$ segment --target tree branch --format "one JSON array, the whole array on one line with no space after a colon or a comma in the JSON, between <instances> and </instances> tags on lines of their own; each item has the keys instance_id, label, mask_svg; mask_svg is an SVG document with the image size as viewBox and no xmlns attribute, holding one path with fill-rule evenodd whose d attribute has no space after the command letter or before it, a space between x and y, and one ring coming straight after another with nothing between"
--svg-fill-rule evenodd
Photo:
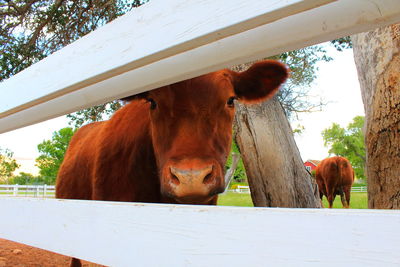
<instances>
[{"instance_id":1,"label":"tree branch","mask_svg":"<svg viewBox=\"0 0 400 267\"><path fill-rule=\"evenodd\" d=\"M234 174L237 167L238 163L240 159L240 155L237 153L232 153L232 162L231 166L226 173L224 178L226 187L225 186L225 191L226 191Z\"/></svg>"},{"instance_id":2,"label":"tree branch","mask_svg":"<svg viewBox=\"0 0 400 267\"><path fill-rule=\"evenodd\" d=\"M43 29L53 18L53 16L55 12L62 4L65 0L57 0L53 6L51 7L50 8L51 12L45 20L40 23L31 36L27 44L27 46L31 46L35 44L37 40L38 37Z\"/></svg>"}]
</instances>

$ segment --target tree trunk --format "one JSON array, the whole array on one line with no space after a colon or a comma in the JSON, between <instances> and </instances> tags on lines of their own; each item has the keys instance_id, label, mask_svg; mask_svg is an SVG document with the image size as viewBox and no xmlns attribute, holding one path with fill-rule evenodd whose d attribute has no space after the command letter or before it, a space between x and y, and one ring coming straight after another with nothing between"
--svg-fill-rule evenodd
<instances>
[{"instance_id":1,"label":"tree trunk","mask_svg":"<svg viewBox=\"0 0 400 267\"><path fill-rule=\"evenodd\" d=\"M367 158L366 169L368 185L368 208L391 209L400 209L400 203L400 90L400 24L398 24L359 34L352 36L355 63L356 63L366 117L364 128Z\"/></svg>"},{"instance_id":2,"label":"tree trunk","mask_svg":"<svg viewBox=\"0 0 400 267\"><path fill-rule=\"evenodd\" d=\"M235 121L235 138L240 150L246 171L253 201L255 206L313 208L320 207L317 186L305 168L294 140L293 134L291 128L280 104L276 98L258 105L247 106L238 104L237 106Z\"/></svg>"}]
</instances>

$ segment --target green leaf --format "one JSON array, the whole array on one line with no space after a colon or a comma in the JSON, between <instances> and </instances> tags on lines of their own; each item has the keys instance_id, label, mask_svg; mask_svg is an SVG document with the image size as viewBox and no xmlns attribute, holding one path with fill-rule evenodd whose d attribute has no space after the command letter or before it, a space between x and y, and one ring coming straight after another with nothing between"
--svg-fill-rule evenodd
<instances>
[{"instance_id":1,"label":"green leaf","mask_svg":"<svg viewBox=\"0 0 400 267\"><path fill-rule=\"evenodd\" d=\"M37 146L39 151L40 155L36 160L37 165L40 170L39 172L40 176L44 177L48 184L54 184L56 179L59 168L64 158L65 153L68 147L70 141L73 135L76 131L69 127L67 127L53 133L51 140L45 140Z\"/></svg>"},{"instance_id":2,"label":"green leaf","mask_svg":"<svg viewBox=\"0 0 400 267\"><path fill-rule=\"evenodd\" d=\"M333 123L331 127L323 130L322 135L324 141L324 145L329 148L330 155L334 155L346 157L351 163L355 172L357 177L361 179L365 179L365 175L364 171L366 160L366 154L365 150L364 137L362 129L364 124L364 116L356 116L350 124L345 128L341 128L339 124Z\"/></svg>"}]
</instances>

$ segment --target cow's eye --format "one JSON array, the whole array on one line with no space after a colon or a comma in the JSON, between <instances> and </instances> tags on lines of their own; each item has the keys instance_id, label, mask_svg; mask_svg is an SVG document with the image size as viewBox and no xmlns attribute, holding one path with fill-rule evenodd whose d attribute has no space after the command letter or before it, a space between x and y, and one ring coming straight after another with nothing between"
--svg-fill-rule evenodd
<instances>
[{"instance_id":1,"label":"cow's eye","mask_svg":"<svg viewBox=\"0 0 400 267\"><path fill-rule=\"evenodd\" d=\"M234 107L234 100L238 98L236 97L230 97L227 101L228 108L229 107Z\"/></svg>"},{"instance_id":2,"label":"cow's eye","mask_svg":"<svg viewBox=\"0 0 400 267\"><path fill-rule=\"evenodd\" d=\"M147 100L150 104L150 109L154 110L157 106L157 104L155 100L151 98L147 98Z\"/></svg>"}]
</instances>

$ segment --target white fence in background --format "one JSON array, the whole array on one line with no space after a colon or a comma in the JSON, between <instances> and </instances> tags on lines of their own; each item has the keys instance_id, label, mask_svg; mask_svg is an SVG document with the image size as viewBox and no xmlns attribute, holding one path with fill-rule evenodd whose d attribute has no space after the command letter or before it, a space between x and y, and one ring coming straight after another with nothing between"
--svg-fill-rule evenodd
<instances>
[{"instance_id":1,"label":"white fence in background","mask_svg":"<svg viewBox=\"0 0 400 267\"><path fill-rule=\"evenodd\" d=\"M229 189L228 192L241 193L250 193L250 189L249 186L244 186L241 185L237 186L237 187L233 189Z\"/></svg>"},{"instance_id":2,"label":"white fence in background","mask_svg":"<svg viewBox=\"0 0 400 267\"><path fill-rule=\"evenodd\" d=\"M367 192L367 186L355 186L351 188L351 192Z\"/></svg>"},{"instance_id":3,"label":"white fence in background","mask_svg":"<svg viewBox=\"0 0 400 267\"><path fill-rule=\"evenodd\" d=\"M55 186L47 185L0 185L0 196L18 196L41 197L54 197L55 193ZM240 185L233 189L229 189L228 192L239 193L244 193L249 194L250 190L249 186L244 186ZM367 192L367 186L360 186L358 187L352 187L350 192Z\"/></svg>"},{"instance_id":4,"label":"white fence in background","mask_svg":"<svg viewBox=\"0 0 400 267\"><path fill-rule=\"evenodd\" d=\"M236 64L241 63L395 23L400 21L400 0L292 0L263 1L255 0L169 0L153 0L80 39L0 84L0 133L26 126L90 106L155 88ZM244 208L87 201L19 198L0 198L0 208L6 219L0 220L0 237L109 266L356 266L400 266L400 254L397 248L400 241L400 211L366 210Z\"/></svg>"},{"instance_id":5,"label":"white fence in background","mask_svg":"<svg viewBox=\"0 0 400 267\"><path fill-rule=\"evenodd\" d=\"M24 197L22 196L31 197L54 197L55 195L55 186L53 185L20 185L17 184L13 185L0 185L0 196L13 196Z\"/></svg>"},{"instance_id":6,"label":"white fence in background","mask_svg":"<svg viewBox=\"0 0 400 267\"><path fill-rule=\"evenodd\" d=\"M241 193L250 193L250 189L249 186L238 186L234 189L229 189L228 192ZM367 192L367 186L356 186L351 188L351 192Z\"/></svg>"}]
</instances>

